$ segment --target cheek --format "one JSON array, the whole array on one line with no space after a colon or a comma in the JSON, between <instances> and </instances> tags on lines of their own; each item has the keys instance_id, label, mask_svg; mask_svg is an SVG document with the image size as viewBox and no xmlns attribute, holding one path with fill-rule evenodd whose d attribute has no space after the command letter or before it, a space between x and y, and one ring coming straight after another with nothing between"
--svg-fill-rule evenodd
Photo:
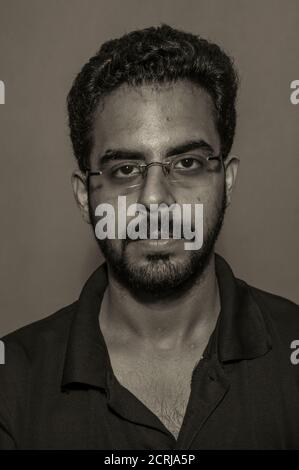
<instances>
[{"instance_id":1,"label":"cheek","mask_svg":"<svg viewBox=\"0 0 299 470\"><path fill-rule=\"evenodd\" d=\"M96 223L103 217L107 217L106 212L103 212L103 216L96 216L95 214L96 208L102 204L109 205L111 206L111 210L114 214L113 218L109 219L111 224L114 226L115 234L115 239L111 239L111 243L115 246L122 244L122 239L118 240L118 233L120 229L120 233L126 232L126 228L130 220L134 218L134 216L128 216L126 211L130 205L137 202L137 198L134 194L124 197L120 199L116 197L108 199L108 198L103 199L99 193L95 190L90 192L90 208L93 226L95 228Z\"/></svg>"},{"instance_id":2,"label":"cheek","mask_svg":"<svg viewBox=\"0 0 299 470\"><path fill-rule=\"evenodd\" d=\"M196 205L202 204L203 208L203 222L204 232L210 229L214 224L217 219L220 210L222 206L223 197L224 193L224 188L223 181L219 180L208 186L202 186L197 189L191 196L189 192L189 194L184 196L180 199L180 204L187 204L187 203L192 205L192 223L195 224L195 215Z\"/></svg>"}]
</instances>

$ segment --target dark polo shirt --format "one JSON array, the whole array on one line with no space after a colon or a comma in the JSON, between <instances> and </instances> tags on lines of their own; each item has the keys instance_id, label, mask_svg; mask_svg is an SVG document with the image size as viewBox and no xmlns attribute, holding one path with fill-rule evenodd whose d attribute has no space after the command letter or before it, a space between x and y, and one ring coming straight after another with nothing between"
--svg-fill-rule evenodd
<instances>
[{"instance_id":1,"label":"dark polo shirt","mask_svg":"<svg viewBox=\"0 0 299 470\"><path fill-rule=\"evenodd\" d=\"M17 330L3 338L6 351L6 365L0 365L0 449L104 449L108 450L133 449L159 450L183 449L299 449L299 365L293 364L290 358L293 351L290 347L292 341L299 338L299 307L289 301L254 288L235 278L228 264L220 257L216 255L216 272L220 290L221 312L216 326L202 359L193 372L189 402L181 430L177 441L154 414L140 401L116 380L112 370L103 336L99 328L98 317L101 302L107 281L106 264L102 265L94 272L85 285L78 301L46 318Z\"/></svg>"}]
</instances>

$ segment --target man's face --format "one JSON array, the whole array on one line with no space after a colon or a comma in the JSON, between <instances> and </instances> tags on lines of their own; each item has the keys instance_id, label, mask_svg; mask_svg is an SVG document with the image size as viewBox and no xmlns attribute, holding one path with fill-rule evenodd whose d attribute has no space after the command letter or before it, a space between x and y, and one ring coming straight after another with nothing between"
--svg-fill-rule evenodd
<instances>
[{"instance_id":1,"label":"man's face","mask_svg":"<svg viewBox=\"0 0 299 470\"><path fill-rule=\"evenodd\" d=\"M159 297L174 293L195 281L202 272L209 258L221 226L227 200L224 168L221 163L214 162L213 170L191 187L170 184L160 166L150 166L142 187L127 194L127 206L133 203L141 203L148 209L150 204L203 204L203 245L201 249L188 251L184 249L184 239L163 241L108 239L98 241L111 273L124 285L136 294L141 291ZM215 125L213 101L207 92L187 81L181 81L174 84L163 85L158 88L149 85L145 85L135 88L124 85L105 97L100 104L95 117L94 128L94 144L90 160L90 168L95 169L99 168L101 157L108 151L124 151L138 154L147 163L164 161L169 150L196 141L201 141L210 146L215 156L220 154L220 140ZM94 228L97 221L95 210L100 203L110 203L114 207L117 221L118 194L106 191L90 176L89 193L89 203L90 219ZM196 155L199 151L195 149L185 153Z\"/></svg>"}]
</instances>

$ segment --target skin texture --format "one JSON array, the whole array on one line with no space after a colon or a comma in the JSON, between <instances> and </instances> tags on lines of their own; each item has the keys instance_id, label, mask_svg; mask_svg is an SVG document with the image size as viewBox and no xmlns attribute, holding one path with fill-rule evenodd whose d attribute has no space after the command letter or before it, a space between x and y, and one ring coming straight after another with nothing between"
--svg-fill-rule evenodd
<instances>
[{"instance_id":1,"label":"skin texture","mask_svg":"<svg viewBox=\"0 0 299 470\"><path fill-rule=\"evenodd\" d=\"M146 162L163 160L168 149L191 140L204 139L213 149L216 156L220 151L220 140L215 126L213 102L209 95L203 90L187 81L181 81L174 84L161 85L158 89L148 85L135 88L123 85L105 98L99 106L95 117L94 130L94 145L90 159L90 168L98 168L99 156L109 149L125 149L141 152ZM204 207L204 240L215 225L226 192L226 205L229 204L236 177L238 162L236 157L228 156L225 163L226 172L222 167L211 174L206 182L191 190L182 189L168 185L160 167L154 166L149 169L143 188L137 192L127 195L127 205L138 202L146 206L152 203L202 203ZM163 299L156 299L154 295L139 297L123 286L119 279L115 277L110 269L109 292L113 290L113 303L120 297L123 311L124 297L129 304L144 305L144 310L151 309L151 304L155 303L155 311L159 310L159 304L165 313L168 309L173 312L172 321L176 310L180 311L183 303L185 312L183 320L179 314L179 322L188 325L188 317L186 313L186 293L188 298L193 297L193 290L196 290L196 297L206 296L206 289L188 289L187 293L182 290L181 305L174 293ZM75 170L72 180L76 199L85 220L94 225L95 221L91 217L100 202L109 202L117 209L117 196L112 198L102 194L100 189L93 186L91 181L89 195L86 184L86 177L79 170ZM127 244L125 255L130 265L141 269L151 264L147 258L153 249L140 241ZM191 253L183 249L183 240L179 240L167 250L172 266L184 266L190 259ZM213 254L200 275L197 284L215 284ZM121 257L123 240L109 240L109 249ZM154 270L160 278L164 263L158 261ZM147 327L141 319L142 332ZM133 324L140 320L134 317ZM212 297L216 298L214 288ZM155 323L153 311L151 317ZM206 278L212 277L209 283ZM170 274L166 270L165 277Z\"/></svg>"},{"instance_id":2,"label":"skin texture","mask_svg":"<svg viewBox=\"0 0 299 470\"><path fill-rule=\"evenodd\" d=\"M127 195L127 205L137 202L147 207L151 204L202 203L204 208L204 247L196 253L184 250L183 240L171 241L162 248L140 241L126 243L122 240L111 240L99 243L108 265L109 283L102 303L99 321L106 342L114 372L119 381L144 402L177 437L181 425L189 395L191 374L202 353L215 326L220 310L220 301L214 263L213 236L220 228L220 220L224 214L225 206L229 205L237 174L238 158L228 155L224 165L218 164L206 180L191 189L175 187L168 183L159 165L150 167L142 188ZM135 88L124 85L105 97L99 106L95 117L93 138L94 144L90 160L90 168L97 169L100 156L109 149L124 149L142 153L145 162L163 161L169 148L180 145L188 141L202 139L212 147L215 155L220 153L220 140L215 124L215 111L211 97L202 89L188 81L181 81L157 87L146 85ZM117 216L117 195L112 197L91 181L87 191L86 178L79 170L75 170L72 179L75 197L85 221L95 226L96 220L93 215L97 205L103 201L113 204ZM178 390L178 394L173 395L173 390Z\"/></svg>"}]
</instances>

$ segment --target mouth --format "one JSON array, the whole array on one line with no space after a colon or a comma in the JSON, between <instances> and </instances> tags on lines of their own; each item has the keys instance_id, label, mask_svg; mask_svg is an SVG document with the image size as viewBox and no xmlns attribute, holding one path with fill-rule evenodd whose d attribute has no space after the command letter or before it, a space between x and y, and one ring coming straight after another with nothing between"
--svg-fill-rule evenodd
<instances>
[{"instance_id":1,"label":"mouth","mask_svg":"<svg viewBox=\"0 0 299 470\"><path fill-rule=\"evenodd\" d=\"M168 252L172 251L177 247L179 246L182 241L181 239L176 239L170 238L168 239L152 239L136 240L138 248L142 251L146 251L148 253L164 252Z\"/></svg>"}]
</instances>

